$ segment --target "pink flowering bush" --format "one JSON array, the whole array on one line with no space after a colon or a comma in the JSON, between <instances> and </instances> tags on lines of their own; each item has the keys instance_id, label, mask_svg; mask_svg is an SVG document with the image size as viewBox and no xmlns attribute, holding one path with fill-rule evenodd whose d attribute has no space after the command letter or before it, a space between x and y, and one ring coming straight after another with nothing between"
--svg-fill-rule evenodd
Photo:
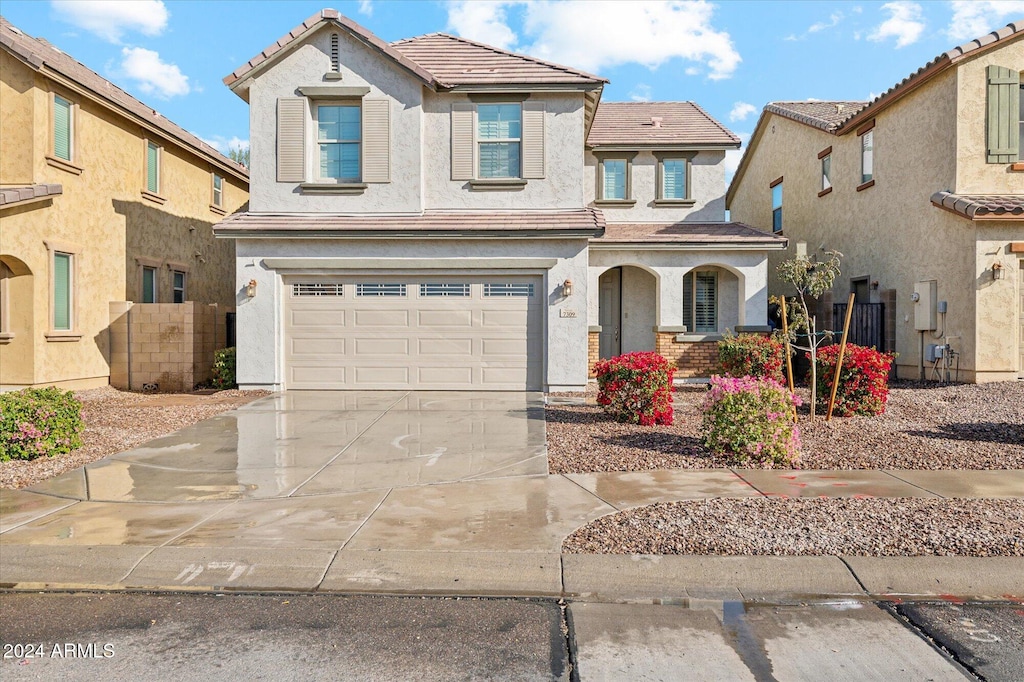
<instances>
[{"instance_id":1,"label":"pink flowering bush","mask_svg":"<svg viewBox=\"0 0 1024 682\"><path fill-rule=\"evenodd\" d=\"M594 369L599 388L598 403L618 421L643 425L672 425L673 415L671 390L674 370L665 358L654 352L634 352L597 362Z\"/></svg>"},{"instance_id":2,"label":"pink flowering bush","mask_svg":"<svg viewBox=\"0 0 1024 682\"><path fill-rule=\"evenodd\" d=\"M713 376L703 407L703 441L706 447L718 454L732 454L737 466L755 466L761 468L790 467L798 461L800 452L799 432L792 418L795 406L800 405L800 399L779 382L769 378Z\"/></svg>"},{"instance_id":3,"label":"pink flowering bush","mask_svg":"<svg viewBox=\"0 0 1024 682\"><path fill-rule=\"evenodd\" d=\"M81 404L71 392L51 387L39 389L28 389L0 394L0 462L15 459L31 460L41 456L50 456L67 453L82 446L80 435L84 427L81 417Z\"/></svg>"}]
</instances>

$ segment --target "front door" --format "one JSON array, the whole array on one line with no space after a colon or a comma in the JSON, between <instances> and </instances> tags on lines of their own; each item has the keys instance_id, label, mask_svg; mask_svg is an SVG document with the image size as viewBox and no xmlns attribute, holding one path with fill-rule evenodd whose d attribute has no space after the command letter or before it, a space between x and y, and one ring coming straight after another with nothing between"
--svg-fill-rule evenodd
<instances>
[{"instance_id":1,"label":"front door","mask_svg":"<svg viewBox=\"0 0 1024 682\"><path fill-rule=\"evenodd\" d=\"M599 323L601 327L599 348L601 360L610 358L621 354L621 268L614 268L604 273L599 279Z\"/></svg>"}]
</instances>

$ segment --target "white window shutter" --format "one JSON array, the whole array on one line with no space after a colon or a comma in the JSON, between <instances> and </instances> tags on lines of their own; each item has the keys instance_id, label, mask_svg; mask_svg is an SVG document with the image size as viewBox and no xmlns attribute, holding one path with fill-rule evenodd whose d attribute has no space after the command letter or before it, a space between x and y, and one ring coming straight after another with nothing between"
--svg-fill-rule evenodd
<instances>
[{"instance_id":1,"label":"white window shutter","mask_svg":"<svg viewBox=\"0 0 1024 682\"><path fill-rule=\"evenodd\" d=\"M364 99L362 103L363 166L362 171L362 181L366 183L390 183L390 99Z\"/></svg>"},{"instance_id":2,"label":"white window shutter","mask_svg":"<svg viewBox=\"0 0 1024 682\"><path fill-rule=\"evenodd\" d=\"M523 105L522 114L522 178L527 179L541 179L545 177L545 103L525 101Z\"/></svg>"},{"instance_id":3,"label":"white window shutter","mask_svg":"<svg viewBox=\"0 0 1024 682\"><path fill-rule=\"evenodd\" d=\"M305 178L305 98L278 98L277 123L277 182L303 182Z\"/></svg>"},{"instance_id":4,"label":"white window shutter","mask_svg":"<svg viewBox=\"0 0 1024 682\"><path fill-rule=\"evenodd\" d=\"M464 102L457 102L452 104L451 127L452 131L451 150L451 174L452 180L474 180L474 119L475 107L472 103Z\"/></svg>"}]
</instances>

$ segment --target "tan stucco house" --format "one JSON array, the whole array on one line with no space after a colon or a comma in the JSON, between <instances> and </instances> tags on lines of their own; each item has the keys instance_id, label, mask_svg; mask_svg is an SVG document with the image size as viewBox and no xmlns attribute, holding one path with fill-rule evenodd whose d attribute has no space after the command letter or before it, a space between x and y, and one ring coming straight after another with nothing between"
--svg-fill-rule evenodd
<instances>
[{"instance_id":1,"label":"tan stucco house","mask_svg":"<svg viewBox=\"0 0 1024 682\"><path fill-rule=\"evenodd\" d=\"M400 389L567 390L585 387L594 360L623 352L658 349L676 362L682 374L709 374L714 341L727 329L763 329L767 322L767 252L785 246L785 239L724 220L725 151L738 148L740 140L693 103L601 103L604 78L445 34L433 34L388 43L334 10L322 10L224 79L227 85L250 104L252 186L249 210L221 221L215 233L236 243L237 288L248 294L238 307L238 379L241 386L277 389Z\"/></svg>"},{"instance_id":2,"label":"tan stucco house","mask_svg":"<svg viewBox=\"0 0 1024 682\"><path fill-rule=\"evenodd\" d=\"M789 238L788 250L771 253L771 294L789 294L774 271L777 263L802 251L810 255L829 248L843 252L843 274L829 298L839 304L853 291L860 302L884 305L883 349L898 352L897 369L901 377L946 378L946 369L954 370L950 378L978 382L1013 379L1024 375L1024 122L1024 97L1021 92L1024 63L1024 21L1017 22L940 55L871 102L772 102L765 107L726 197L731 218ZM832 305L827 299L820 314L830 317Z\"/></svg>"},{"instance_id":3,"label":"tan stucco house","mask_svg":"<svg viewBox=\"0 0 1024 682\"><path fill-rule=\"evenodd\" d=\"M52 384L75 389L106 385L111 375L110 327L112 304L142 303L169 304L188 302L217 305L225 311L235 307L233 252L229 244L213 239L212 224L244 205L248 195L248 171L47 42L31 37L0 17L0 389ZM169 364L175 358L153 357Z\"/></svg>"}]
</instances>

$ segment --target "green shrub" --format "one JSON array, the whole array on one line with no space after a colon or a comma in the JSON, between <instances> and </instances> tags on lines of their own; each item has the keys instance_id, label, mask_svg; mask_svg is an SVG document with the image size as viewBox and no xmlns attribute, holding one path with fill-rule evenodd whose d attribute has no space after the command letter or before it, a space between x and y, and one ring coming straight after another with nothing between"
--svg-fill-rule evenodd
<instances>
[{"instance_id":1,"label":"green shrub","mask_svg":"<svg viewBox=\"0 0 1024 682\"><path fill-rule=\"evenodd\" d=\"M736 336L728 335L717 344L720 365L724 374L731 377L739 377L748 376L773 379L781 383L784 381L783 371L785 359L784 345L781 336L777 334L769 336L754 334L741 334Z\"/></svg>"},{"instance_id":2,"label":"green shrub","mask_svg":"<svg viewBox=\"0 0 1024 682\"><path fill-rule=\"evenodd\" d=\"M236 386L236 351L235 347L228 347L215 352L211 383L214 388L221 389L232 388Z\"/></svg>"},{"instance_id":3,"label":"green shrub","mask_svg":"<svg viewBox=\"0 0 1024 682\"><path fill-rule=\"evenodd\" d=\"M838 416L866 415L873 416L884 412L888 395L888 377L895 355L880 352L875 349L847 343L841 370L833 413ZM826 412L838 356L839 344L822 348L818 353L817 397L819 410Z\"/></svg>"},{"instance_id":4,"label":"green shrub","mask_svg":"<svg viewBox=\"0 0 1024 682\"><path fill-rule=\"evenodd\" d=\"M644 425L664 424L670 426L673 422L673 413L671 392L674 370L665 358L654 352L634 352L597 362L594 369L599 388L598 403L618 421Z\"/></svg>"},{"instance_id":5,"label":"green shrub","mask_svg":"<svg viewBox=\"0 0 1024 682\"><path fill-rule=\"evenodd\" d=\"M790 467L799 459L800 449L799 431L793 421L794 408L801 400L780 383L772 379L749 377L736 378L714 376L711 380L711 388L706 396L702 423L704 444L715 453L733 455L735 466Z\"/></svg>"},{"instance_id":6,"label":"green shrub","mask_svg":"<svg viewBox=\"0 0 1024 682\"><path fill-rule=\"evenodd\" d=\"M15 459L31 460L41 456L52 456L67 453L81 446L81 433L84 427L81 417L81 402L75 398L72 392L51 387L36 389L28 389L0 394L0 462Z\"/></svg>"}]
</instances>

